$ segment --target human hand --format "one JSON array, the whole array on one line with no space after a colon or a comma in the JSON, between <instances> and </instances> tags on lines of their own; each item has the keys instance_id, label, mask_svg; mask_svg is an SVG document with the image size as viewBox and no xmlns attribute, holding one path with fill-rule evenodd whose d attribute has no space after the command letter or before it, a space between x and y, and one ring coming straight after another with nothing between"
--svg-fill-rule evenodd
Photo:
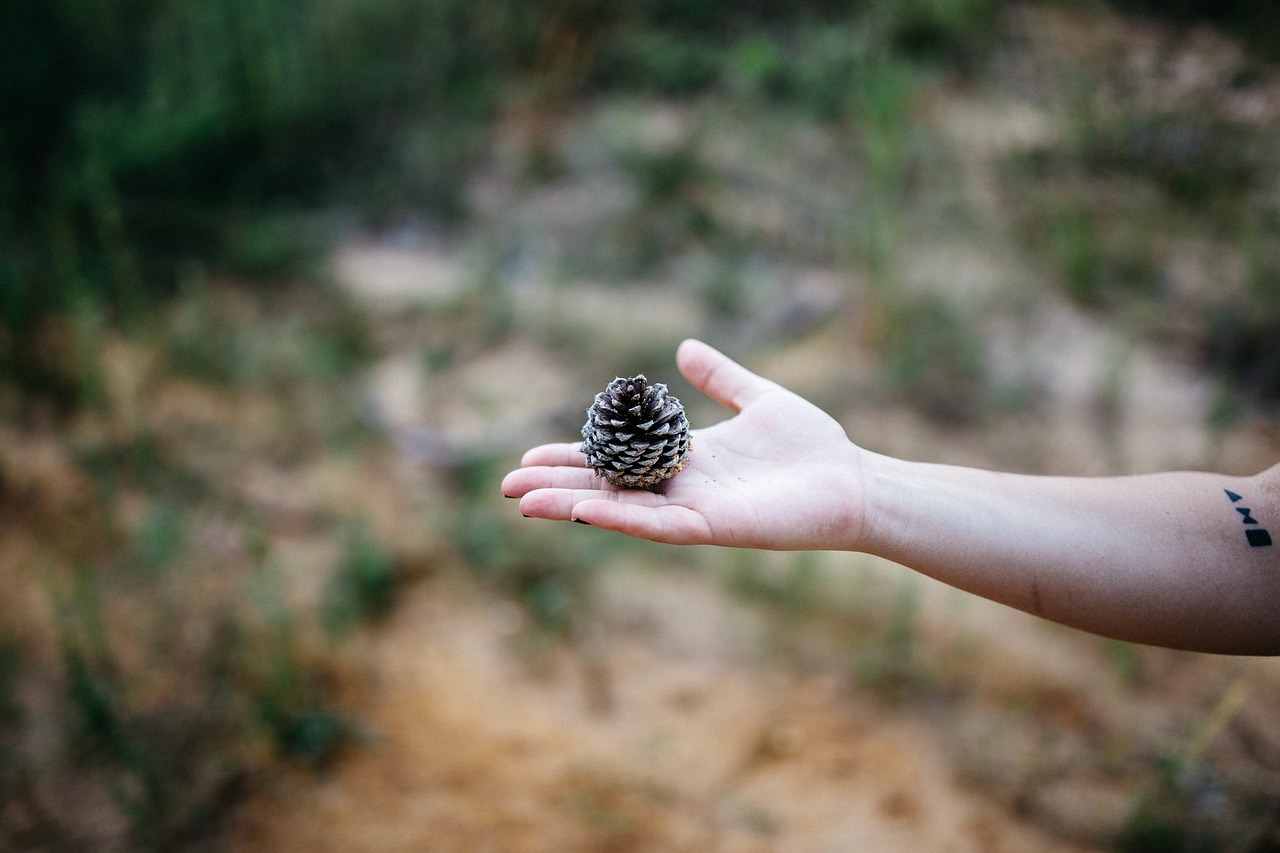
<instances>
[{"instance_id":1,"label":"human hand","mask_svg":"<svg viewBox=\"0 0 1280 853\"><path fill-rule=\"evenodd\" d=\"M848 440L838 423L802 398L754 374L703 343L688 340L676 352L679 369L694 386L735 413L729 420L692 432L692 449L682 471L653 491L618 489L587 469L576 442L532 448L501 484L504 494L518 499L525 516L583 522L633 536L675 544L710 544L767 549L831 549L874 553L961 589L1053 621L1116 639L1215 653L1280 654L1276 617L1280 594L1274 581L1279 553L1258 534L1262 523L1280 524L1280 464L1251 477L1205 472L1168 472L1120 477L1046 477L900 460L864 451Z\"/></svg>"},{"instance_id":2,"label":"human hand","mask_svg":"<svg viewBox=\"0 0 1280 853\"><path fill-rule=\"evenodd\" d=\"M862 451L851 443L837 421L797 395L753 373L704 343L688 339L678 348L676 361L681 372L695 387L736 413L730 420L692 432L692 449L682 471L653 491L616 488L587 468L578 442L544 445L531 449L501 483L504 495L520 499L520 510L528 517L576 521L637 537L675 544L711 544L781 550L853 548L863 537L864 503L861 485Z\"/></svg>"}]
</instances>

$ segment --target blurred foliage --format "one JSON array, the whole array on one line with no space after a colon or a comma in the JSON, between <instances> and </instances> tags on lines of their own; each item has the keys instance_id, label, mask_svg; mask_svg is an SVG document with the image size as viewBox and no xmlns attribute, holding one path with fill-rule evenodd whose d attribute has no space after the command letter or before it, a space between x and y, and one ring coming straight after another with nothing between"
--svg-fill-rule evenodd
<instances>
[{"instance_id":1,"label":"blurred foliage","mask_svg":"<svg viewBox=\"0 0 1280 853\"><path fill-rule=\"evenodd\" d=\"M0 375L65 407L82 398L75 355L59 344L66 318L85 305L119 322L174 291L181 270L193 261L269 279L294 271L317 246L317 230L299 226L298 212L343 198L389 211L409 203L451 217L462 210L458 174L475 156L474 132L497 104L497 79L511 62L528 62L537 30L521 3L490 11L460 3L266 2L251 0L199 3L178 0L10 3L0 15L0 77L5 78L3 114L17 119L0 124L0 152L10 165L0 189ZM438 123L429 162L417 156L411 181L381 180L414 118Z\"/></svg>"},{"instance_id":2,"label":"blurred foliage","mask_svg":"<svg viewBox=\"0 0 1280 853\"><path fill-rule=\"evenodd\" d=\"M1161 770L1148 792L1140 799L1130 820L1117 842L1116 848L1123 853L1208 853L1212 851L1248 851L1252 853L1273 853L1280 848L1280 804L1274 791L1268 789L1266 779L1243 775L1223 775L1202 767L1183 767L1167 756L1160 762Z\"/></svg>"},{"instance_id":3,"label":"blurred foliage","mask_svg":"<svg viewBox=\"0 0 1280 853\"><path fill-rule=\"evenodd\" d=\"M1261 55L1270 58L1280 57L1280 7L1273 3L1256 0L1110 0L1110 4L1119 10L1140 13L1181 22L1213 24L1241 38Z\"/></svg>"},{"instance_id":4,"label":"blurred foliage","mask_svg":"<svg viewBox=\"0 0 1280 853\"><path fill-rule=\"evenodd\" d=\"M352 736L353 728L332 703L324 665L304 652L298 614L282 600L265 550L256 565L245 566L253 581L241 589L242 571L220 581L226 588L211 599L200 591L209 581L207 567L190 565L195 554L176 540L179 530L190 527L189 506L148 512L130 545L117 554L62 572L46 572L46 586L56 614L56 667L41 659L52 652L41 643L6 643L0 650L0 800L7 816L0 828L0 847L7 849L176 849L208 842L272 753L319 765ZM172 578L156 578L151 560L163 560ZM257 607L250 596L236 600L248 588L256 588Z\"/></svg>"},{"instance_id":5,"label":"blurred foliage","mask_svg":"<svg viewBox=\"0 0 1280 853\"><path fill-rule=\"evenodd\" d=\"M1242 240L1245 269L1244 289L1236 295L1219 300L1210 310L1204 350L1204 359L1217 373L1230 381L1240 396L1272 402L1280 401L1280 210L1262 211L1244 224Z\"/></svg>"},{"instance_id":6,"label":"blurred foliage","mask_svg":"<svg viewBox=\"0 0 1280 853\"><path fill-rule=\"evenodd\" d=\"M900 584L892 606L878 632L858 641L851 650L851 668L858 682L888 702L897 703L936 690L937 679L921 655L918 639L920 588L909 580L903 580Z\"/></svg>"},{"instance_id":7,"label":"blurred foliage","mask_svg":"<svg viewBox=\"0 0 1280 853\"><path fill-rule=\"evenodd\" d=\"M989 410L992 400L988 386L986 356L983 340L972 319L950 301L938 295L898 299L888 308L882 321L883 337L879 344L883 360L883 378L888 386L914 402L923 413L943 423L973 423Z\"/></svg>"},{"instance_id":8,"label":"blurred foliage","mask_svg":"<svg viewBox=\"0 0 1280 853\"><path fill-rule=\"evenodd\" d=\"M396 582L394 559L384 546L362 529L357 529L348 535L343 559L333 577L326 597L324 617L326 629L332 638L339 638L360 621L382 617L389 612L394 602Z\"/></svg>"},{"instance_id":9,"label":"blurred foliage","mask_svg":"<svg viewBox=\"0 0 1280 853\"><path fill-rule=\"evenodd\" d=\"M506 523L508 515L479 511L475 506L455 520L454 538L466 565L497 592L507 597L519 607L526 620L527 638L537 643L550 639L563 639L577 627L576 622L585 611L590 589L591 568L597 564L588 545L579 541L567 542L560 537L519 535Z\"/></svg>"},{"instance_id":10,"label":"blurred foliage","mask_svg":"<svg viewBox=\"0 0 1280 853\"><path fill-rule=\"evenodd\" d=\"M859 114L873 187L867 198L867 248L875 264L893 227L889 200L905 173L903 140L895 135L913 78L906 62L970 73L1000 32L998 0L811 0L801 4L730 3L725 0L654 0L622 6L591 0L539 0L535 3L384 0L221 0L56 0L8 5L0 15L0 153L12 166L0 180L0 378L67 410L92 395L92 370L76 341L87 332L80 318L137 324L146 305L172 294L193 263L271 281L304 268L336 225L315 212L346 204L361 218L392 221L412 209L445 223L467 214L465 175L485 154L484 136L491 120L508 111L550 112L579 95L633 92L688 96L717 86L828 120ZM1265 161L1213 110L1126 112L1120 120L1085 122L1080 164L1091 172L1139 171L1187 205L1204 206L1251 185ZM1112 282L1149 292L1155 270L1136 244L1111 247L1096 211L1069 206L1045 228L1047 249L1064 268L1072 291L1087 305L1106 300ZM683 151L660 162L632 164L653 224L674 213L706 239L718 226L691 188L709 181ZM1273 4L1114 0L1117 6L1175 19L1209 21L1261 39L1276 31ZM653 227L640 229L634 263L648 264L672 239ZM1254 359L1213 342L1212 359L1229 367ZM1238 323L1244 339L1274 328L1269 316Z\"/></svg>"},{"instance_id":11,"label":"blurred foliage","mask_svg":"<svg viewBox=\"0 0 1280 853\"><path fill-rule=\"evenodd\" d=\"M221 287L216 292L198 280L191 280L167 306L165 322L152 324L168 366L176 373L202 381L241 388L271 389L287 394L311 381L337 381L365 363L373 351L366 320L355 308L330 289L317 284L308 285L308 294L299 294L296 289L279 288L277 292L257 294L232 287ZM303 296L325 298L322 303Z\"/></svg>"},{"instance_id":12,"label":"blurred foliage","mask_svg":"<svg viewBox=\"0 0 1280 853\"><path fill-rule=\"evenodd\" d=\"M857 78L846 56L884 43L921 58L976 55L993 33L994 0L917 0L911 3L834 0L787 4L660 0L621 7L592 0L488 3L340 0L191 2L187 0L57 0L7 5L0 18L0 115L0 153L9 165L0 188L0 376L66 408L83 398L83 365L62 341L75 335L65 319L83 311L125 321L174 288L191 261L268 279L290 274L314 254L327 228L299 214L343 201L370 217L393 217L405 209L423 210L445 221L465 213L464 175L484 152L482 133L504 104L527 99L535 112L585 92L631 90L688 95L731 77L767 97L835 115ZM823 24L852 17L867 22L852 38Z\"/></svg>"},{"instance_id":13,"label":"blurred foliage","mask_svg":"<svg viewBox=\"0 0 1280 853\"><path fill-rule=\"evenodd\" d=\"M1274 115L1244 119L1227 96L1248 90L1249 79L1229 81L1229 91L1202 83L1164 91L1154 84L1140 85L1129 79L1121 60L1085 70L1063 85L1070 90L1067 133L1052 142L1007 158L1003 165L1010 219L1021 238L1077 304L1090 309L1148 317L1135 331L1176 345L1214 372L1239 400L1272 405L1280 399L1280 263L1280 220L1275 201L1280 184L1273 164L1280 158ZM1237 285L1234 273L1195 271L1205 285L1178 285L1186 260L1170 249L1201 241L1240 258L1243 270ZM1214 20L1217 16L1209 4L1188 3L1167 12ZM1221 12L1232 20L1252 20L1229 4Z\"/></svg>"},{"instance_id":14,"label":"blurred foliage","mask_svg":"<svg viewBox=\"0 0 1280 853\"><path fill-rule=\"evenodd\" d=\"M1221 735L1251 689L1247 679L1238 679L1185 735L1178 748L1164 751L1155 762L1155 772L1146 792L1140 797L1116 845L1123 853L1147 853L1151 851L1175 851L1179 853L1226 850L1265 853L1280 850L1280 798L1270 773L1263 771L1225 773L1204 759L1204 753Z\"/></svg>"}]
</instances>

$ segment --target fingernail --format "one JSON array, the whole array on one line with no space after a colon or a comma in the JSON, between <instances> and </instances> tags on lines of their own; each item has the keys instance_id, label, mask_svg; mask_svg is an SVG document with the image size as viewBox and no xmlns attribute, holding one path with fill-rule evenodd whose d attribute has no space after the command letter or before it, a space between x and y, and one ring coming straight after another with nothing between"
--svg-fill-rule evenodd
<instances>
[{"instance_id":1,"label":"fingernail","mask_svg":"<svg viewBox=\"0 0 1280 853\"><path fill-rule=\"evenodd\" d=\"M578 518L573 518L570 520L575 523L584 525L591 526L589 522L583 520Z\"/></svg>"},{"instance_id":2,"label":"fingernail","mask_svg":"<svg viewBox=\"0 0 1280 853\"><path fill-rule=\"evenodd\" d=\"M503 497L509 499L514 499L518 497L519 496L514 495L506 494L504 492Z\"/></svg>"},{"instance_id":3,"label":"fingernail","mask_svg":"<svg viewBox=\"0 0 1280 853\"><path fill-rule=\"evenodd\" d=\"M522 512L522 517L526 518L530 518L533 517L529 515Z\"/></svg>"}]
</instances>

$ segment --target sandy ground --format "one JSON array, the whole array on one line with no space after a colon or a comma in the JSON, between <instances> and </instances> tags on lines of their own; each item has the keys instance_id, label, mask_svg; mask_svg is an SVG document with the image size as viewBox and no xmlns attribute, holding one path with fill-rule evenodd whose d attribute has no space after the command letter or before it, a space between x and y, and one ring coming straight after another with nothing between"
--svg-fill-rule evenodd
<instances>
[{"instance_id":1,"label":"sandy ground","mask_svg":"<svg viewBox=\"0 0 1280 853\"><path fill-rule=\"evenodd\" d=\"M708 580L684 573L636 570L614 579L620 590L590 653L560 649L533 665L513 652L510 605L424 587L399 609L391 623L365 637L358 653L365 673L352 687L372 739L313 784L309 777L282 782L253 805L241 835L245 850L399 850L1052 851L1091 850L1059 841L958 781L943 731L919 711L893 713L830 673L795 668L759 655L759 624Z\"/></svg>"}]
</instances>

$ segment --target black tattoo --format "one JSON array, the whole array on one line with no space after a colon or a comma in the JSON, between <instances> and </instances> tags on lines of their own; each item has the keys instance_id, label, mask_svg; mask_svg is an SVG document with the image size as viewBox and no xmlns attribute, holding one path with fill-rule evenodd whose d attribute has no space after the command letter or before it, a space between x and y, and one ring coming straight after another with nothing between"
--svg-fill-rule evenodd
<instances>
[{"instance_id":1,"label":"black tattoo","mask_svg":"<svg viewBox=\"0 0 1280 853\"><path fill-rule=\"evenodd\" d=\"M1236 511L1242 516L1242 523L1245 527L1246 540L1251 547L1265 547L1273 545L1269 531L1259 526L1260 522L1253 517L1251 508L1245 507L1235 507ZM1226 495L1232 503L1237 503L1244 498L1237 493L1223 489Z\"/></svg>"}]
</instances>

